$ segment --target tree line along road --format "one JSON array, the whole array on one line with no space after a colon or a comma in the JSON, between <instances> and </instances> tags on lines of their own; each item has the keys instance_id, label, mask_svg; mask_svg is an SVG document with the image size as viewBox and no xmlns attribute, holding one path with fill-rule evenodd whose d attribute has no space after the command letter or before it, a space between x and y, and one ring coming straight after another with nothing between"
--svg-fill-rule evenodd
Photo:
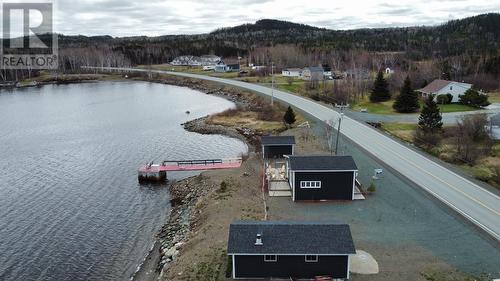
<instances>
[{"instance_id":1,"label":"tree line along road","mask_svg":"<svg viewBox=\"0 0 500 281\"><path fill-rule=\"evenodd\" d=\"M429 158L409 148L367 125L343 115L341 132L346 137L399 173L447 205L485 231L498 241L500 241L500 197L458 174L450 170ZM122 68L96 67L96 69L119 71L153 72L212 81L250 90L266 96L273 95L276 100L290 105L322 121L329 120L336 120L340 117L339 113L332 109L308 99L295 95L263 86L240 81L187 73L131 68Z\"/></svg>"}]
</instances>

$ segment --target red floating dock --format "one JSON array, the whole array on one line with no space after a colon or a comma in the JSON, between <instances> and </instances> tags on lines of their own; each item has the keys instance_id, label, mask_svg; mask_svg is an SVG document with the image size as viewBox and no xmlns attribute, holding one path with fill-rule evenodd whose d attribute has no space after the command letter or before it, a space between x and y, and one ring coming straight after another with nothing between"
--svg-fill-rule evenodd
<instances>
[{"instance_id":1,"label":"red floating dock","mask_svg":"<svg viewBox=\"0 0 500 281\"><path fill-rule=\"evenodd\" d=\"M138 173L139 181L148 180L152 180L157 181L166 179L166 173L170 171L194 171L201 170L224 169L240 168L242 161L241 157L235 159L217 159L195 160L164 161L160 164L156 164L150 163L139 168Z\"/></svg>"}]
</instances>

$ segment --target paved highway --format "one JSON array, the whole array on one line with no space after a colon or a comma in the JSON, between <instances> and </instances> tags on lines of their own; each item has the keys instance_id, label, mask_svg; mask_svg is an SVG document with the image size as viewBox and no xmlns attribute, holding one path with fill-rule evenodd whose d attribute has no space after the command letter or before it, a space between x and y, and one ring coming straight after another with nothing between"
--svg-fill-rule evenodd
<instances>
[{"instance_id":1,"label":"paved highway","mask_svg":"<svg viewBox=\"0 0 500 281\"><path fill-rule=\"evenodd\" d=\"M488 233L496 239L500 241L500 197L428 158L399 143L369 126L348 117L344 115L342 122L341 133L389 166L437 198ZM275 99L298 108L322 121L340 118L339 114L332 109L308 99L274 89L273 94ZM235 86L257 92L264 95L271 96L272 92L270 88L240 81L187 73L153 70L153 72L161 73L207 80ZM107 68L107 70L136 71L145 72L149 70L126 68Z\"/></svg>"}]
</instances>

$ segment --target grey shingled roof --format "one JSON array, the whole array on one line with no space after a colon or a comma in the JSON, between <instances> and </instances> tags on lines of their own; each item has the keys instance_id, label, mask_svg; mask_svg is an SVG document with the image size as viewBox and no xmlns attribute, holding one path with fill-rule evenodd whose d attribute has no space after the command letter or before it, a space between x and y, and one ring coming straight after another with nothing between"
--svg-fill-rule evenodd
<instances>
[{"instance_id":1,"label":"grey shingled roof","mask_svg":"<svg viewBox=\"0 0 500 281\"><path fill-rule=\"evenodd\" d=\"M312 67L308 67L304 68L304 70L308 69L309 70L312 72L322 72L325 70L322 67L318 66L314 66Z\"/></svg>"},{"instance_id":2,"label":"grey shingled roof","mask_svg":"<svg viewBox=\"0 0 500 281\"><path fill-rule=\"evenodd\" d=\"M262 136L261 139L261 143L264 145L288 145L295 144L295 140L294 136Z\"/></svg>"},{"instance_id":3,"label":"grey shingled roof","mask_svg":"<svg viewBox=\"0 0 500 281\"><path fill-rule=\"evenodd\" d=\"M289 157L290 169L293 170L358 170L354 160L351 156L338 156L324 155L304 156L300 156L294 155Z\"/></svg>"},{"instance_id":4,"label":"grey shingled roof","mask_svg":"<svg viewBox=\"0 0 500 281\"><path fill-rule=\"evenodd\" d=\"M336 222L310 222L288 221L237 221L230 224L228 247L228 254L336 254L355 254L355 249L350 230L349 225ZM257 233L261 234L262 245L255 245L256 237Z\"/></svg>"}]
</instances>

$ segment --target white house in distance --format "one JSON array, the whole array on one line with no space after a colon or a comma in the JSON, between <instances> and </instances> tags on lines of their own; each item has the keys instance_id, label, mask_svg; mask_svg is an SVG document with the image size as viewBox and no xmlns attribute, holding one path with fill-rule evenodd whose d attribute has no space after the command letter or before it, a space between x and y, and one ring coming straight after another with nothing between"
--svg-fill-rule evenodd
<instances>
[{"instance_id":1,"label":"white house in distance","mask_svg":"<svg viewBox=\"0 0 500 281\"><path fill-rule=\"evenodd\" d=\"M221 60L222 59L218 56L214 55L202 55L201 57L189 55L182 55L184 56L179 56L173 59L170 63L171 65L182 66L213 66L213 67L218 64ZM204 68L204 70L208 70L206 69Z\"/></svg>"},{"instance_id":2,"label":"white house in distance","mask_svg":"<svg viewBox=\"0 0 500 281\"><path fill-rule=\"evenodd\" d=\"M323 67L319 66L320 67L305 67L302 72L301 78L304 80L315 81L323 80L324 78L324 71Z\"/></svg>"},{"instance_id":3,"label":"white house in distance","mask_svg":"<svg viewBox=\"0 0 500 281\"><path fill-rule=\"evenodd\" d=\"M300 77L302 73L302 69L298 68L287 68L282 70L282 76L287 77Z\"/></svg>"},{"instance_id":4,"label":"white house in distance","mask_svg":"<svg viewBox=\"0 0 500 281\"><path fill-rule=\"evenodd\" d=\"M454 103L459 102L459 96L464 94L466 91L472 87L472 84L465 83L445 80L440 79L436 79L423 88L416 90L421 93L423 98L425 98L432 94L435 96L435 101L437 98L437 96L442 95L451 94L453 97L451 102Z\"/></svg>"}]
</instances>

